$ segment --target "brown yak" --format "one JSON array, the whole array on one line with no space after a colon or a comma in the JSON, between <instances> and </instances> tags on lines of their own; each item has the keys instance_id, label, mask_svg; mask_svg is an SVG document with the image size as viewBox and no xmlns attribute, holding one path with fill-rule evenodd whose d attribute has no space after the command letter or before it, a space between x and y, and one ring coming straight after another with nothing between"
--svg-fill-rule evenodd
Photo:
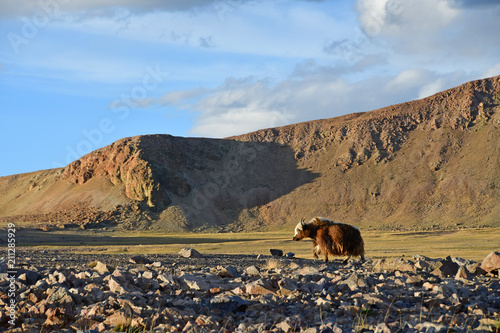
<instances>
[{"instance_id":1,"label":"brown yak","mask_svg":"<svg viewBox=\"0 0 500 333\"><path fill-rule=\"evenodd\" d=\"M313 255L316 260L319 254L324 254L326 263L328 260L328 255L348 256L345 262L349 260L351 256L360 256L362 261L364 261L364 243L360 233L359 229L350 225L342 223L334 222L328 219L320 217L315 217L306 224L303 218L297 225L295 229L295 233L293 240L298 241L309 236L313 241Z\"/></svg>"}]
</instances>

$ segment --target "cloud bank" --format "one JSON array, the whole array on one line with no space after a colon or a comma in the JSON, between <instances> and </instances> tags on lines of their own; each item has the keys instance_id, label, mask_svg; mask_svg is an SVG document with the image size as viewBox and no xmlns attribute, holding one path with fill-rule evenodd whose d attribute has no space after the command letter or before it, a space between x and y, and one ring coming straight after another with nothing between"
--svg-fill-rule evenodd
<instances>
[{"instance_id":1,"label":"cloud bank","mask_svg":"<svg viewBox=\"0 0 500 333\"><path fill-rule=\"evenodd\" d=\"M47 10L84 15L79 21L67 23L65 27L100 35L113 34L132 41L143 40L160 45L165 42L203 50L174 78L179 80L198 71L198 80L214 74L218 81L195 84L198 88L170 88L158 97L149 97L136 103L137 108L169 106L196 115L190 134L213 137L224 137L268 127L279 126L301 121L338 116L346 113L366 111L392 104L424 97L473 79L500 74L498 59L500 52L500 5L498 1L446 0L357 0L353 17L358 26L348 26L345 19L324 11L336 1L316 2L326 7L313 7L314 1L292 1L188 0L163 1L157 0L5 0L0 3L0 15L5 18L31 14L35 10ZM206 70L202 58L224 59L211 62L212 70ZM282 11L284 4L303 4ZM190 48L178 57L192 56ZM63 60L56 63L73 66ZM92 67L114 67L101 64ZM115 17L121 10L123 17ZM279 62L291 64L282 67Z\"/></svg>"},{"instance_id":2,"label":"cloud bank","mask_svg":"<svg viewBox=\"0 0 500 333\"><path fill-rule=\"evenodd\" d=\"M207 0L170 0L166 1L160 0L144 0L140 1L130 0L3 0L0 4L0 15L3 17L12 17L30 15L39 10L52 10L55 8L62 12L86 12L91 15L104 16L113 15L117 9L125 9L131 12L140 13L159 11L183 11L210 6L220 2L222 6L236 6L241 1L231 0L227 1Z\"/></svg>"},{"instance_id":3,"label":"cloud bank","mask_svg":"<svg viewBox=\"0 0 500 333\"><path fill-rule=\"evenodd\" d=\"M279 79L268 77L228 77L225 82L214 88L169 92L160 98L148 101L157 105L175 105L185 110L195 111L198 115L190 132L196 136L225 137L264 128L284 125L313 119L333 117L349 113L366 111L409 100L422 98L471 80L500 74L499 62L494 62L496 52L500 52L499 34L492 31L500 31L499 2L489 1L474 2L470 1L420 0L358 0L356 6L360 30L364 35L326 42L317 50L327 56L298 63L286 77ZM481 70L476 69L478 60L493 64ZM490 31L487 35L479 31ZM333 61L338 65L327 64Z\"/></svg>"}]
</instances>

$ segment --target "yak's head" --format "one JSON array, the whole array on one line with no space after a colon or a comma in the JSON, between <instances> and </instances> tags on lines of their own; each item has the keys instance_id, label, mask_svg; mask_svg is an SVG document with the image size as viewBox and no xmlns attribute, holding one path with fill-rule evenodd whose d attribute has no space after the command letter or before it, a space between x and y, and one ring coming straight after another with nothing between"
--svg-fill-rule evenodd
<instances>
[{"instance_id":1,"label":"yak's head","mask_svg":"<svg viewBox=\"0 0 500 333\"><path fill-rule=\"evenodd\" d=\"M303 218L297 225L295 228L295 233L293 239L293 240L298 241L299 241L306 237L307 235L304 229L308 228L307 227L305 222Z\"/></svg>"}]
</instances>

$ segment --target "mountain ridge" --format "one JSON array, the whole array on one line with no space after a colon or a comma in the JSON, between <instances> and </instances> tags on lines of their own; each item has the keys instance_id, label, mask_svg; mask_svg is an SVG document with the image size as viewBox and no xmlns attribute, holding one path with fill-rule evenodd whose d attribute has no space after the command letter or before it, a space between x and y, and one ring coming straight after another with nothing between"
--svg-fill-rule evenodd
<instances>
[{"instance_id":1,"label":"mountain ridge","mask_svg":"<svg viewBox=\"0 0 500 333\"><path fill-rule=\"evenodd\" d=\"M0 219L34 225L62 226L70 224L94 227L110 224L126 229L136 229L238 231L270 229L293 224L301 217L320 215L370 228L425 228L433 226L500 226L500 204L500 142L500 76L469 82L422 99L389 106L377 110L265 129L223 139L185 138L166 135L153 135L124 138L84 156L64 168L4 177L0 177Z\"/></svg>"}]
</instances>

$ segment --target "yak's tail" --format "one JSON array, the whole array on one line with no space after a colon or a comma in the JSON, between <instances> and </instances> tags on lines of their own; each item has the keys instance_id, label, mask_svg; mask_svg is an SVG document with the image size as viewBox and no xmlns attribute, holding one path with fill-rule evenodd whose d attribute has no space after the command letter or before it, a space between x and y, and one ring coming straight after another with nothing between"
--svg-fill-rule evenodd
<instances>
[{"instance_id":1,"label":"yak's tail","mask_svg":"<svg viewBox=\"0 0 500 333\"><path fill-rule=\"evenodd\" d=\"M348 255L356 257L361 257L363 260L365 251L364 248L364 242L359 231L360 230L355 229L356 233L352 240L349 243Z\"/></svg>"}]
</instances>

